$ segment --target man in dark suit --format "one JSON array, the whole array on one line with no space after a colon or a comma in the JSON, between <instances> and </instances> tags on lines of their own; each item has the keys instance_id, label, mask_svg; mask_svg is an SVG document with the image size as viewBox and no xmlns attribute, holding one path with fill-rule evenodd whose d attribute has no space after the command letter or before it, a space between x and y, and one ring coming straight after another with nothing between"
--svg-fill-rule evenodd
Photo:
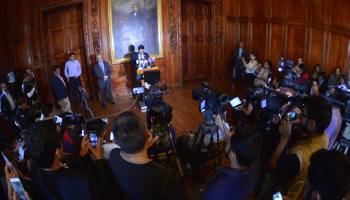
<instances>
[{"instance_id":1,"label":"man in dark suit","mask_svg":"<svg viewBox=\"0 0 350 200\"><path fill-rule=\"evenodd\" d=\"M143 63L149 59L149 54L145 52L144 51L144 47L143 45L139 45L138 48L138 52L135 52L132 56L130 61L131 63L132 69L135 79L135 84L133 84L137 87L141 86L141 76L136 74L137 69L143 67Z\"/></svg>"},{"instance_id":2,"label":"man in dark suit","mask_svg":"<svg viewBox=\"0 0 350 200\"><path fill-rule=\"evenodd\" d=\"M234 61L232 75L233 80L235 80L239 79L239 78L244 76L244 73L245 71L242 59L243 58L249 55L245 48L244 50L244 46L243 42L240 42L239 47L235 49L234 56ZM243 76L240 75L243 73Z\"/></svg>"},{"instance_id":3,"label":"man in dark suit","mask_svg":"<svg viewBox=\"0 0 350 200\"><path fill-rule=\"evenodd\" d=\"M94 66L94 70L97 80L97 84L99 88L100 96L101 94L102 107L105 108L105 95L107 94L108 97L111 103L111 104L115 104L114 100L113 99L111 83L111 73L112 75L111 67L109 63L105 61L103 61L102 57L99 53L97 56L96 54L96 63Z\"/></svg>"},{"instance_id":4,"label":"man in dark suit","mask_svg":"<svg viewBox=\"0 0 350 200\"><path fill-rule=\"evenodd\" d=\"M6 83L1 83L1 88L2 92L0 96L0 112L4 114L4 115L7 119L11 120L14 114L16 107L15 101L9 91Z\"/></svg>"},{"instance_id":5,"label":"man in dark suit","mask_svg":"<svg viewBox=\"0 0 350 200\"><path fill-rule=\"evenodd\" d=\"M62 111L62 112L66 113L67 112L72 113L70 102L67 92L66 84L63 78L60 73L60 67L56 65L55 67L54 65L54 75L52 76L51 83L52 89L56 100Z\"/></svg>"}]
</instances>

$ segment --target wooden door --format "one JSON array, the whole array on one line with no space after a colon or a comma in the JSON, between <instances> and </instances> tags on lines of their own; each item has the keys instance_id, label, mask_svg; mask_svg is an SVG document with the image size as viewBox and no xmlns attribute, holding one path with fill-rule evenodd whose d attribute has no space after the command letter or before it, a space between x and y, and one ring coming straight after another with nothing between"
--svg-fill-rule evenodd
<instances>
[{"instance_id":1,"label":"wooden door","mask_svg":"<svg viewBox=\"0 0 350 200\"><path fill-rule=\"evenodd\" d=\"M63 76L65 63L68 59L68 54L74 51L76 59L80 61L82 68L82 72L81 79L83 87L85 88L88 94L91 94L91 88L89 83L88 68L86 64L83 29L82 6L74 6L57 11L48 13L45 17L46 24L47 42L47 46L50 68L54 65L59 65L61 68L61 72Z\"/></svg>"},{"instance_id":2,"label":"wooden door","mask_svg":"<svg viewBox=\"0 0 350 200\"><path fill-rule=\"evenodd\" d=\"M190 80L197 79L210 78L213 66L214 57L212 57L214 52L213 53L212 12L211 3L195 2L182 0L182 5L182 40L183 70L183 74L184 80Z\"/></svg>"}]
</instances>

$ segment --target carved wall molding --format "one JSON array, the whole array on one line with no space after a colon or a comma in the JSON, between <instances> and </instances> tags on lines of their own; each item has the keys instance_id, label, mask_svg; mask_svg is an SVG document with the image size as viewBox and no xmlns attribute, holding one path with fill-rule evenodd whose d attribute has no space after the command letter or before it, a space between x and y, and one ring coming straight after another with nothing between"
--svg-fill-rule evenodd
<instances>
[{"instance_id":1,"label":"carved wall molding","mask_svg":"<svg viewBox=\"0 0 350 200\"><path fill-rule=\"evenodd\" d=\"M176 50L178 41L177 40L177 17L178 13L176 11L176 0L169 0L168 4L169 14L169 27L170 45L170 49L172 50Z\"/></svg>"},{"instance_id":2,"label":"carved wall molding","mask_svg":"<svg viewBox=\"0 0 350 200\"><path fill-rule=\"evenodd\" d=\"M102 53L101 48L101 42L99 26L98 19L98 12L99 8L98 5L99 5L97 0L91 0L91 13L93 17L92 26L92 30L91 34L92 38L92 43L94 52L91 53L96 54L100 54Z\"/></svg>"},{"instance_id":3,"label":"carved wall molding","mask_svg":"<svg viewBox=\"0 0 350 200\"><path fill-rule=\"evenodd\" d=\"M215 72L216 74L214 75L219 75L217 71L218 68L222 68L221 65L223 64L224 56L224 46L223 19L223 0L215 0Z\"/></svg>"}]
</instances>

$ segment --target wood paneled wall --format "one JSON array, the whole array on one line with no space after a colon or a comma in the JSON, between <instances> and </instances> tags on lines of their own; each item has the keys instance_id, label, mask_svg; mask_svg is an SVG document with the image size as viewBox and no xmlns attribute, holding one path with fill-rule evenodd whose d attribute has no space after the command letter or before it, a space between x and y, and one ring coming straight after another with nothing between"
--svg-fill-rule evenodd
<instances>
[{"instance_id":1,"label":"wood paneled wall","mask_svg":"<svg viewBox=\"0 0 350 200\"><path fill-rule=\"evenodd\" d=\"M259 60L271 59L274 65L281 56L295 60L299 57L303 57L307 66L313 70L314 65L318 63L322 64L323 70L329 73L338 65L347 73L349 69L350 39L350 1L346 0L243 0L224 0L224 14L225 18L224 22L225 32L225 61L226 71L230 70L233 51L240 41L244 42L248 50L257 52Z\"/></svg>"},{"instance_id":2,"label":"wood paneled wall","mask_svg":"<svg viewBox=\"0 0 350 200\"><path fill-rule=\"evenodd\" d=\"M95 54L101 52L107 61L111 60L109 41L108 16L108 0L18 0L14 1L10 0L4 0L0 9L0 24L4 29L0 33L0 80L4 82L4 75L8 70L13 69L22 72L27 68L32 68L40 81L40 90L45 100L52 100L52 96L49 81L52 71L48 60L46 42L46 36L44 32L44 18L45 14L74 5L81 4L83 11L83 27L86 55L88 68L87 72L83 72L83 76L90 82L89 95L97 97L96 83L94 79L88 77L94 77L91 65L95 62ZM180 21L180 0L162 0L164 57L156 60L157 64L161 67L161 78L164 83L174 86L180 86L182 83L181 63ZM120 95L126 95L128 82L127 75L129 64L123 64L113 65L113 72L112 76L114 93Z\"/></svg>"}]
</instances>

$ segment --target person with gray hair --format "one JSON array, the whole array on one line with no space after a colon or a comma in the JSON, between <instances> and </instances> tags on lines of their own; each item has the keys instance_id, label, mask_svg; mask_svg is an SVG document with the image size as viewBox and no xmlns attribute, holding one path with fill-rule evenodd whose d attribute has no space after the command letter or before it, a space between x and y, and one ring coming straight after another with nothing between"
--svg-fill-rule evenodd
<instances>
[{"instance_id":1,"label":"person with gray hair","mask_svg":"<svg viewBox=\"0 0 350 200\"><path fill-rule=\"evenodd\" d=\"M96 63L94 66L94 70L97 81L97 84L99 88L99 92L101 97L102 107L103 108L105 108L106 104L105 103L105 96L107 95L111 104L115 104L114 100L113 99L112 89L111 78L112 72L111 65L107 62L102 59L102 55L97 53L96 58Z\"/></svg>"}]
</instances>

